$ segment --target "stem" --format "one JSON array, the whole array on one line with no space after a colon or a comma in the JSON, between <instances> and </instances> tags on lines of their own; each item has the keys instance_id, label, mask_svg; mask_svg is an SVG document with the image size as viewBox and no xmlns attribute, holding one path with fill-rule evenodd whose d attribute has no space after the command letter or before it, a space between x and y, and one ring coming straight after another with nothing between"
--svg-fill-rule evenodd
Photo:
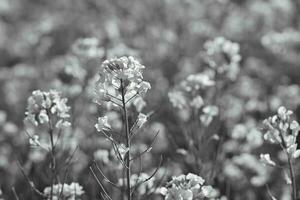
<instances>
[{"instance_id":1,"label":"stem","mask_svg":"<svg viewBox=\"0 0 300 200\"><path fill-rule=\"evenodd\" d=\"M51 148L50 152L51 158L50 164L51 172L51 189L50 200L53 200L53 186L55 182L55 167L56 163L55 158L55 146L53 136L53 131L54 131L51 121L50 117L50 113L48 110L47 113L49 117L49 130L50 142Z\"/></svg>"},{"instance_id":2,"label":"stem","mask_svg":"<svg viewBox=\"0 0 300 200\"><path fill-rule=\"evenodd\" d=\"M291 157L292 156L288 155L288 161L290 174L291 178L292 186L293 196L293 200L297 200L297 194L296 185L295 174L292 163Z\"/></svg>"},{"instance_id":3,"label":"stem","mask_svg":"<svg viewBox=\"0 0 300 200\"><path fill-rule=\"evenodd\" d=\"M122 107L124 115L125 124L126 142L126 148L128 148L128 150L126 154L126 169L127 187L127 200L131 200L131 193L130 176L130 140L130 133L129 129L128 116L126 107L125 94L123 83L123 81L121 78L121 84L122 102Z\"/></svg>"},{"instance_id":4,"label":"stem","mask_svg":"<svg viewBox=\"0 0 300 200\"><path fill-rule=\"evenodd\" d=\"M280 143L281 147L286 154L287 155L289 168L290 176L292 184L292 186L293 200L297 200L297 192L296 185L295 174L292 163L292 159L291 155L287 152L287 146L284 139L282 132L279 129L279 135L281 139L282 143Z\"/></svg>"}]
</instances>

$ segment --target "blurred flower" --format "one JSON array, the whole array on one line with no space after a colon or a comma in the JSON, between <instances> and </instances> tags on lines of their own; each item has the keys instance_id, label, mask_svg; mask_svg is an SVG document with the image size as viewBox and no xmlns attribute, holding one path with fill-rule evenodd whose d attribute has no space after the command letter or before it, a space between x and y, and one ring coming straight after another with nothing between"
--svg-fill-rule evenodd
<instances>
[{"instance_id":1,"label":"blurred flower","mask_svg":"<svg viewBox=\"0 0 300 200\"><path fill-rule=\"evenodd\" d=\"M172 177L172 180L167 183L166 185L166 189L163 189L165 194L165 199L168 200L185 200L202 199L216 197L218 196L218 192L210 186L207 186L203 185L205 181L202 177L196 175L191 173L190 173L186 175L181 175L176 177Z\"/></svg>"},{"instance_id":2,"label":"blurred flower","mask_svg":"<svg viewBox=\"0 0 300 200\"><path fill-rule=\"evenodd\" d=\"M108 124L108 120L107 116L103 116L105 117L100 117L98 118L98 122L95 126L95 128L96 128L98 132L105 131L107 131L111 129L111 127L109 123Z\"/></svg>"},{"instance_id":3,"label":"blurred flower","mask_svg":"<svg viewBox=\"0 0 300 200\"><path fill-rule=\"evenodd\" d=\"M51 116L55 116L57 119L65 121L70 115L68 113L70 109L71 108L66 105L67 99L61 97L60 93L54 90L50 90L49 92L39 91L41 90L36 90L32 92L32 96L28 97L28 102L25 120L30 122L36 126L49 122ZM60 120L59 123L61 123Z\"/></svg>"},{"instance_id":4,"label":"blurred flower","mask_svg":"<svg viewBox=\"0 0 300 200\"><path fill-rule=\"evenodd\" d=\"M261 162L265 164L266 165L274 166L277 164L272 160L271 159L269 154L260 154L260 158Z\"/></svg>"},{"instance_id":5,"label":"blurred flower","mask_svg":"<svg viewBox=\"0 0 300 200\"><path fill-rule=\"evenodd\" d=\"M109 160L109 151L101 149L100 149L94 152L94 159L98 161L102 161L104 164L108 164Z\"/></svg>"},{"instance_id":6,"label":"blurred flower","mask_svg":"<svg viewBox=\"0 0 300 200\"><path fill-rule=\"evenodd\" d=\"M57 200L60 199L60 194L64 200L73 200L77 199L80 200L80 196L85 193L84 192L82 186L81 187L78 183L74 183L74 182L70 184L63 183L65 184L61 185L63 184L59 184L53 185L53 191L52 196L53 194L53 200ZM48 198L48 200L50 200L51 194L51 187L49 186L44 189L44 193Z\"/></svg>"},{"instance_id":7,"label":"blurred flower","mask_svg":"<svg viewBox=\"0 0 300 200\"><path fill-rule=\"evenodd\" d=\"M239 52L240 50L239 44L229 41L222 37L218 37L213 40L207 41L204 45L205 50L206 50L205 54L205 58L209 66L213 69L218 73L221 74L225 74L225 76L231 80L235 80L237 77L239 70L239 63L241 59L241 56Z\"/></svg>"},{"instance_id":8,"label":"blurred flower","mask_svg":"<svg viewBox=\"0 0 300 200\"><path fill-rule=\"evenodd\" d=\"M211 122L213 118L213 117L217 116L219 112L218 107L210 105L209 106L205 106L203 109L203 114L201 114L200 119L202 123L206 126L208 126Z\"/></svg>"},{"instance_id":9,"label":"blurred flower","mask_svg":"<svg viewBox=\"0 0 300 200\"><path fill-rule=\"evenodd\" d=\"M137 188L137 193L140 195L144 195L148 192L152 190L154 186L154 178L153 176L150 180L149 178L151 177L147 174L145 173L142 173L138 174L132 174L130 178L130 181L131 187L139 186ZM124 185L123 184L123 179L119 179L118 184L120 186Z\"/></svg>"},{"instance_id":10,"label":"blurred flower","mask_svg":"<svg viewBox=\"0 0 300 200\"><path fill-rule=\"evenodd\" d=\"M32 136L29 140L29 144L33 147L39 146L40 144L39 140L39 136L37 135Z\"/></svg>"},{"instance_id":11,"label":"blurred flower","mask_svg":"<svg viewBox=\"0 0 300 200\"><path fill-rule=\"evenodd\" d=\"M148 116L142 113L139 113L136 124L137 127L140 128L144 125L147 121Z\"/></svg>"},{"instance_id":12,"label":"blurred flower","mask_svg":"<svg viewBox=\"0 0 300 200\"><path fill-rule=\"evenodd\" d=\"M103 49L99 47L99 41L97 38L93 38L80 38L77 40L75 42L72 46L72 52L76 55L83 57L90 58L99 58L103 57L104 53L104 51Z\"/></svg>"}]
</instances>

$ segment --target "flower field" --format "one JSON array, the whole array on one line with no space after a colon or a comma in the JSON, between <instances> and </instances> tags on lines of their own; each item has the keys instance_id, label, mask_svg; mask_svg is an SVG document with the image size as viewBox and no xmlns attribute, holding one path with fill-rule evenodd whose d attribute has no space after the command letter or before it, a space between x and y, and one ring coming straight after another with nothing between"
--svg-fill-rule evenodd
<instances>
[{"instance_id":1,"label":"flower field","mask_svg":"<svg viewBox=\"0 0 300 200\"><path fill-rule=\"evenodd\" d=\"M0 200L270 200L300 200L300 135L300 0L84 0L0 0Z\"/></svg>"}]
</instances>

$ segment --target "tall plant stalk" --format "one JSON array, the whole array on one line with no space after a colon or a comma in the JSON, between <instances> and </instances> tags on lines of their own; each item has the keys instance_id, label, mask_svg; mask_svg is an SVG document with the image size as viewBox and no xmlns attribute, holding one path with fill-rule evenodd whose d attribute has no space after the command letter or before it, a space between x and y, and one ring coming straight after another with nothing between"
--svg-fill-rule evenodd
<instances>
[{"instance_id":1,"label":"tall plant stalk","mask_svg":"<svg viewBox=\"0 0 300 200\"><path fill-rule=\"evenodd\" d=\"M50 200L53 200L53 185L55 184L56 168L55 170L56 165L55 154L55 147L53 135L53 130L54 132L53 126L51 120L52 119L49 119L48 126L49 124L49 129L50 145L50 155L51 157L50 162L51 178L51 189ZM49 110L47 110L47 112L47 113L50 118L50 114Z\"/></svg>"},{"instance_id":2,"label":"tall plant stalk","mask_svg":"<svg viewBox=\"0 0 300 200\"><path fill-rule=\"evenodd\" d=\"M131 174L130 167L130 133L128 120L128 116L126 107L125 94L124 85L122 79L121 80L121 87L122 103L122 107L124 115L125 127L125 132L126 144L127 152L125 158L126 156L126 170L127 188L126 192L127 194L127 200L131 200L131 189L130 178Z\"/></svg>"},{"instance_id":3,"label":"tall plant stalk","mask_svg":"<svg viewBox=\"0 0 300 200\"><path fill-rule=\"evenodd\" d=\"M291 157L292 156L288 155L288 162L290 174L292 186L293 200L297 200L297 192L296 185L295 174L292 163Z\"/></svg>"},{"instance_id":4,"label":"tall plant stalk","mask_svg":"<svg viewBox=\"0 0 300 200\"><path fill-rule=\"evenodd\" d=\"M292 193L293 200L297 200L297 191L296 186L295 173L293 168L292 157L288 152L287 149L287 145L285 141L283 136L282 131L279 131L280 135L279 135L281 139L282 143L280 145L283 150L286 154L288 159L289 170L290 176L291 181Z\"/></svg>"}]
</instances>

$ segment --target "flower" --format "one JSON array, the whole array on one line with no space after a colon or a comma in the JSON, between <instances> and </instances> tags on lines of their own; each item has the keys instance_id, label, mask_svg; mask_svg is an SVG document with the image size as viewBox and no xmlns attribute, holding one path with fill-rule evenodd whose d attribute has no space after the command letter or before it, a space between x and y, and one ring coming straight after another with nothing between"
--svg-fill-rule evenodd
<instances>
[{"instance_id":1,"label":"flower","mask_svg":"<svg viewBox=\"0 0 300 200\"><path fill-rule=\"evenodd\" d=\"M204 102L202 94L204 94L207 89L215 84L214 80L211 79L211 76L203 72L204 73L201 73L189 75L186 79L182 81L171 91L168 94L169 99L173 106L179 109L195 109L193 108L199 109L204 106Z\"/></svg>"},{"instance_id":2,"label":"flower","mask_svg":"<svg viewBox=\"0 0 300 200\"><path fill-rule=\"evenodd\" d=\"M147 93L148 90L151 89L151 86L149 82L143 81L139 84L139 88L137 89L137 93L138 93L142 95L146 93Z\"/></svg>"},{"instance_id":3,"label":"flower","mask_svg":"<svg viewBox=\"0 0 300 200\"><path fill-rule=\"evenodd\" d=\"M130 183L132 188L133 187L136 185L139 185L139 187L137 187L137 191L139 195L143 195L145 194L152 189L153 189L154 183L154 177L150 178L150 176L148 174L144 173L139 173L141 174L132 174L130 178ZM118 181L118 185L121 186L123 186L123 179L119 179Z\"/></svg>"},{"instance_id":4,"label":"flower","mask_svg":"<svg viewBox=\"0 0 300 200\"><path fill-rule=\"evenodd\" d=\"M77 183L72 182L71 184L59 184L53 185L53 191L52 196L53 194L53 200L57 200L60 199L60 195L62 195L62 198L66 200L80 200L79 195L80 197L83 193L84 195L83 187L81 186ZM49 200L51 196L51 188L50 186L45 188L43 193L48 197L47 199Z\"/></svg>"},{"instance_id":5,"label":"flower","mask_svg":"<svg viewBox=\"0 0 300 200\"><path fill-rule=\"evenodd\" d=\"M282 107L282 106L278 108L277 114L263 121L265 134L264 136L265 140L269 141L272 143L282 143L284 147L288 148L295 144L296 143L296 139L299 131L299 125L297 121L291 120L292 111L288 110L284 107Z\"/></svg>"},{"instance_id":6,"label":"flower","mask_svg":"<svg viewBox=\"0 0 300 200\"><path fill-rule=\"evenodd\" d=\"M177 108L182 109L187 105L187 102L183 92L179 91L172 91L168 93L168 96L171 103L172 103L173 107Z\"/></svg>"},{"instance_id":7,"label":"flower","mask_svg":"<svg viewBox=\"0 0 300 200\"><path fill-rule=\"evenodd\" d=\"M139 128L141 128L147 121L148 116L142 113L139 113L138 117L137 118L136 126Z\"/></svg>"},{"instance_id":8,"label":"flower","mask_svg":"<svg viewBox=\"0 0 300 200\"><path fill-rule=\"evenodd\" d=\"M218 107L212 105L208 105L203 108L203 113L200 117L200 121L206 126L208 126L211 122L213 118L213 117L218 115L219 111Z\"/></svg>"},{"instance_id":9,"label":"flower","mask_svg":"<svg viewBox=\"0 0 300 200\"><path fill-rule=\"evenodd\" d=\"M282 106L278 108L277 114L280 119L285 120L289 119L290 115L294 113L292 112L294 111L288 110L284 107Z\"/></svg>"},{"instance_id":10,"label":"flower","mask_svg":"<svg viewBox=\"0 0 300 200\"><path fill-rule=\"evenodd\" d=\"M269 154L260 154L260 159L263 164L272 166L276 166L276 163L272 160L271 159Z\"/></svg>"},{"instance_id":11,"label":"flower","mask_svg":"<svg viewBox=\"0 0 300 200\"><path fill-rule=\"evenodd\" d=\"M143 81L142 70L146 67L139 63L136 59L130 56L129 57L123 56L124 57L110 59L103 62L100 68L99 72L99 76L98 80L96 84L96 92L98 103L103 102L112 102L116 104L121 103L122 98L124 98L125 102L128 103L127 101L140 97L146 93L151 87L150 82Z\"/></svg>"},{"instance_id":12,"label":"flower","mask_svg":"<svg viewBox=\"0 0 300 200\"><path fill-rule=\"evenodd\" d=\"M204 184L205 180L201 177L195 174L190 173L186 175L181 175L176 177L172 177L172 180L168 182L166 186L161 189L163 195L165 195L165 200L192 200L196 198L202 199L207 198L213 198L217 197L218 193L218 192L214 190L211 186L207 185L206 187Z\"/></svg>"},{"instance_id":13,"label":"flower","mask_svg":"<svg viewBox=\"0 0 300 200\"><path fill-rule=\"evenodd\" d=\"M292 111L285 108L286 107L280 106L277 111L277 114L268 118L264 120L264 130L265 132L264 139L272 143L280 144L280 145L284 150L287 154L289 158L298 158L300 155L300 150L297 149L297 145L296 141L300 127L299 129L299 123L296 121L291 119Z\"/></svg>"},{"instance_id":14,"label":"flower","mask_svg":"<svg viewBox=\"0 0 300 200\"><path fill-rule=\"evenodd\" d=\"M29 140L29 144L33 147L35 147L40 146L39 137L38 135L33 135Z\"/></svg>"},{"instance_id":15,"label":"flower","mask_svg":"<svg viewBox=\"0 0 300 200\"><path fill-rule=\"evenodd\" d=\"M105 131L107 131L111 129L111 127L109 123L108 124L108 120L107 116L103 116L105 117L99 117L98 120L97 124L95 124L95 128L96 128L98 132Z\"/></svg>"},{"instance_id":16,"label":"flower","mask_svg":"<svg viewBox=\"0 0 300 200\"><path fill-rule=\"evenodd\" d=\"M68 112L69 112L70 108L66 103L67 103L67 99L61 97L60 93L54 90L51 90L48 92L41 91L36 89L28 99L26 115L25 120L26 121L30 122L36 126L40 125L41 124L48 123L52 115L53 116L58 119L57 123L61 123L60 119L61 120L64 121L70 116Z\"/></svg>"},{"instance_id":17,"label":"flower","mask_svg":"<svg viewBox=\"0 0 300 200\"><path fill-rule=\"evenodd\" d=\"M98 47L99 45L99 40L96 38L93 37L89 38L80 38L77 40L75 42L72 46L72 52L76 55L83 57L90 58L98 58L103 56L104 55L104 51L103 49Z\"/></svg>"},{"instance_id":18,"label":"flower","mask_svg":"<svg viewBox=\"0 0 300 200\"><path fill-rule=\"evenodd\" d=\"M100 150L98 150L94 152L94 156L95 160L97 160L101 161L105 164L108 164L109 162L109 154L108 150L98 149Z\"/></svg>"},{"instance_id":19,"label":"flower","mask_svg":"<svg viewBox=\"0 0 300 200\"><path fill-rule=\"evenodd\" d=\"M205 53L205 57L206 61L210 67L216 71L216 73L220 74L224 74L225 76L231 80L235 80L237 77L239 70L239 64L241 60L240 49L239 44L229 41L222 37L218 37L214 39L209 41L207 41L204 45L204 47L206 51Z\"/></svg>"}]
</instances>

